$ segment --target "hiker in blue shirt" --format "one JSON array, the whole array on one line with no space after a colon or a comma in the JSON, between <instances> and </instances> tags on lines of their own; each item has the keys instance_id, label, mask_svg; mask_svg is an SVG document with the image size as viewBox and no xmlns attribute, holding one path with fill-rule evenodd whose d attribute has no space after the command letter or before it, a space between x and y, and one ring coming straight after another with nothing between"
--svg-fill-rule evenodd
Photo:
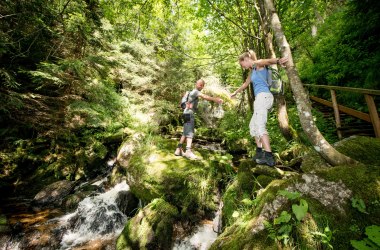
<instances>
[{"instance_id":1,"label":"hiker in blue shirt","mask_svg":"<svg viewBox=\"0 0 380 250\"><path fill-rule=\"evenodd\" d=\"M271 149L269 136L266 127L268 112L272 107L274 98L268 87L266 80L268 71L266 66L274 64L283 64L287 62L288 58L257 59L255 52L251 51L243 53L239 58L239 62L242 68L251 70L246 80L235 92L231 94L231 98L235 97L237 93L242 91L252 83L255 98L254 103L254 111L249 126L251 136L255 139L256 145L256 153L253 159L256 163L271 166L275 166L275 161Z\"/></svg>"},{"instance_id":2,"label":"hiker in blue shirt","mask_svg":"<svg viewBox=\"0 0 380 250\"><path fill-rule=\"evenodd\" d=\"M197 159L197 157L191 150L192 141L194 136L194 129L195 123L194 114L197 110L198 102L199 97L208 101L212 101L220 104L224 101L219 98L206 95L201 92L205 84L204 80L200 79L195 82L195 88L188 94L188 98L186 103L186 107L183 113L184 118L183 133L174 154L177 156L184 156L190 159ZM183 152L182 147L186 139L186 150L187 151Z\"/></svg>"}]
</instances>

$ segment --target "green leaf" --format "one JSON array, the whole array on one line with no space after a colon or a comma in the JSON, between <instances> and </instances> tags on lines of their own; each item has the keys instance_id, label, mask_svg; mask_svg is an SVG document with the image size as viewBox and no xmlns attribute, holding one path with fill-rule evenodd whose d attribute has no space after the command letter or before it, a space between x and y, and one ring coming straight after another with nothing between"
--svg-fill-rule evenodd
<instances>
[{"instance_id":1,"label":"green leaf","mask_svg":"<svg viewBox=\"0 0 380 250\"><path fill-rule=\"evenodd\" d=\"M279 189L278 194L284 196L289 199L292 200L296 199L300 197L300 193L296 192L292 192L285 190L280 190Z\"/></svg>"},{"instance_id":2,"label":"green leaf","mask_svg":"<svg viewBox=\"0 0 380 250\"><path fill-rule=\"evenodd\" d=\"M304 217L306 214L308 210L308 204L306 200L302 199L300 201L300 205L295 205L297 204L292 205L292 210L296 217L298 221L301 221Z\"/></svg>"},{"instance_id":3,"label":"green leaf","mask_svg":"<svg viewBox=\"0 0 380 250\"><path fill-rule=\"evenodd\" d=\"M291 217L291 215L286 211L282 211L281 215L277 218L275 218L273 223L276 225L278 225L282 223L286 223L290 221Z\"/></svg>"},{"instance_id":4,"label":"green leaf","mask_svg":"<svg viewBox=\"0 0 380 250\"><path fill-rule=\"evenodd\" d=\"M365 232L369 239L373 242L378 246L380 247L380 226L374 225L366 227Z\"/></svg>"},{"instance_id":5,"label":"green leaf","mask_svg":"<svg viewBox=\"0 0 380 250\"><path fill-rule=\"evenodd\" d=\"M367 214L369 213L366 211L366 206L363 200L359 198L360 199L354 198L351 199L352 205L352 207L356 208L359 212Z\"/></svg>"},{"instance_id":6,"label":"green leaf","mask_svg":"<svg viewBox=\"0 0 380 250\"><path fill-rule=\"evenodd\" d=\"M371 241L366 238L366 239L359 241L355 240L351 240L350 242L353 247L358 250L375 250L380 249L374 245Z\"/></svg>"},{"instance_id":7,"label":"green leaf","mask_svg":"<svg viewBox=\"0 0 380 250\"><path fill-rule=\"evenodd\" d=\"M326 237L328 240L329 242L332 238L332 232L329 227L330 226L326 226L324 230L324 235L325 233Z\"/></svg>"},{"instance_id":8,"label":"green leaf","mask_svg":"<svg viewBox=\"0 0 380 250\"><path fill-rule=\"evenodd\" d=\"M250 198L246 198L242 200L241 199L241 203L242 203L247 206L252 206L254 204L254 200L248 199Z\"/></svg>"},{"instance_id":9,"label":"green leaf","mask_svg":"<svg viewBox=\"0 0 380 250\"><path fill-rule=\"evenodd\" d=\"M291 233L292 229L292 225L290 224L286 224L282 226L281 226L279 230L278 231L279 234L289 235Z\"/></svg>"}]
</instances>

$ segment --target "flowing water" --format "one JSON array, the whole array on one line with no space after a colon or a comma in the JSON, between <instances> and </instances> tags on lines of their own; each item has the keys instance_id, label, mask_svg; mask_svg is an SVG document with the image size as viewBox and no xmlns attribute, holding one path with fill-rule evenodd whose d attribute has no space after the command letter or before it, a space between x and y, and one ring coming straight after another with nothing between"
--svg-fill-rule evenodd
<instances>
[{"instance_id":1,"label":"flowing water","mask_svg":"<svg viewBox=\"0 0 380 250\"><path fill-rule=\"evenodd\" d=\"M129 186L124 182L118 184L113 188L107 192L93 197L88 197L79 203L77 210L72 213L59 218L59 220L64 227L71 228L65 232L62 238L61 245L61 249L69 249L73 246L77 246L86 242L93 241L99 239L106 239L118 236L121 232L127 219L127 217L120 211L116 202L118 195L121 191L129 191Z\"/></svg>"},{"instance_id":2,"label":"flowing water","mask_svg":"<svg viewBox=\"0 0 380 250\"><path fill-rule=\"evenodd\" d=\"M125 181L118 184L108 191L91 197L87 197L79 203L77 209L72 213L62 216L61 213L54 210L44 210L36 213L28 212L24 212L19 215L19 220L22 224L19 232L0 237L0 250L10 249L14 250L21 249L75 249L79 246L82 247L77 249L105 249L105 246L110 246L115 245L115 240L122 230L127 220L127 216L120 211L119 206L124 204L117 204L118 197L121 192L129 191L129 187ZM47 219L55 216L53 215L59 215L52 219Z\"/></svg>"},{"instance_id":3,"label":"flowing water","mask_svg":"<svg viewBox=\"0 0 380 250\"><path fill-rule=\"evenodd\" d=\"M59 209L48 209L37 211L30 211L30 204L31 200L21 200L15 197L7 206L13 209L7 209L7 212L2 211L8 218L12 227L7 234L0 235L0 250L37 249L52 250L50 249L71 250L112 249L116 249L116 241L128 219L120 208L124 209L128 201L123 198L129 190L128 184L124 181L116 185L105 192L90 196L82 200L75 211L69 214L63 215L63 211ZM174 240L173 250L204 250L208 249L217 237L221 227L221 215L222 201L216 214L213 220L204 220L194 229L192 234L183 236ZM104 190L107 182L107 177L90 184L100 187L100 190ZM208 150L217 151L222 150L219 145L208 145Z\"/></svg>"},{"instance_id":4,"label":"flowing water","mask_svg":"<svg viewBox=\"0 0 380 250\"><path fill-rule=\"evenodd\" d=\"M209 249L212 244L216 239L218 235L221 231L222 224L221 223L221 214L223 203L220 201L218 211L216 211L215 216L213 220L203 220L196 228L192 234L183 238L175 240L174 245L172 250L205 250Z\"/></svg>"}]
</instances>

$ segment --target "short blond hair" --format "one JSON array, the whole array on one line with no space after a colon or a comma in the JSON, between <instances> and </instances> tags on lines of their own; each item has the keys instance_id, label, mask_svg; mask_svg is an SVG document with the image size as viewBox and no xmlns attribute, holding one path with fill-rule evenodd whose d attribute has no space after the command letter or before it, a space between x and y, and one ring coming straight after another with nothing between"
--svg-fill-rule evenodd
<instances>
[{"instance_id":1,"label":"short blond hair","mask_svg":"<svg viewBox=\"0 0 380 250\"><path fill-rule=\"evenodd\" d=\"M244 58L249 58L253 60L257 60L256 54L253 50L249 50L245 52L239 56L239 62L243 61L246 59Z\"/></svg>"}]
</instances>

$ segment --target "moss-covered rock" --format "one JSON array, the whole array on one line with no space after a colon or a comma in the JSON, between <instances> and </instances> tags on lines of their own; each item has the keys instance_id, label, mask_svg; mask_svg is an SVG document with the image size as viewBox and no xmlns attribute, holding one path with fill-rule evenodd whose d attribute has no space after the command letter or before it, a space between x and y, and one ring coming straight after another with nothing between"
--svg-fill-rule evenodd
<instances>
[{"instance_id":1,"label":"moss-covered rock","mask_svg":"<svg viewBox=\"0 0 380 250\"><path fill-rule=\"evenodd\" d=\"M39 209L45 207L49 207L60 206L65 198L74 188L76 184L75 182L71 182L66 180L61 180L63 181L58 181L51 184L45 187L44 189L37 193L32 201L32 205L34 208Z\"/></svg>"},{"instance_id":2,"label":"moss-covered rock","mask_svg":"<svg viewBox=\"0 0 380 250\"><path fill-rule=\"evenodd\" d=\"M242 161L237 174L235 180L228 185L222 199L223 199L222 218L222 223L224 226L228 226L232 224L236 219L238 213L249 200L253 199L252 191L254 190L255 182L251 172L251 167L254 165L250 159L246 161Z\"/></svg>"},{"instance_id":3,"label":"moss-covered rock","mask_svg":"<svg viewBox=\"0 0 380 250\"><path fill-rule=\"evenodd\" d=\"M149 202L156 198L163 198L168 202L178 207L183 218L194 218L195 213L199 215L216 210L215 197L218 181L214 178L217 174L209 160L212 156L205 151L200 152L196 149L194 150L201 160L189 160L183 157L174 156L174 151L176 147L176 142L160 138L160 137L142 139L137 146L134 142L133 153L127 154L119 154L127 175L127 180L132 192L140 199L145 202ZM127 155L128 159L122 158Z\"/></svg>"},{"instance_id":4,"label":"moss-covered rock","mask_svg":"<svg viewBox=\"0 0 380 250\"><path fill-rule=\"evenodd\" d=\"M380 166L380 139L376 138L360 136L353 136L338 142L334 145L338 151L350 157L355 160L364 164L371 165L375 165Z\"/></svg>"},{"instance_id":5,"label":"moss-covered rock","mask_svg":"<svg viewBox=\"0 0 380 250\"><path fill-rule=\"evenodd\" d=\"M261 174L256 178L256 179L258 183L258 187L255 189L264 188L276 178L271 177L273 176L269 176Z\"/></svg>"},{"instance_id":6,"label":"moss-covered rock","mask_svg":"<svg viewBox=\"0 0 380 250\"><path fill-rule=\"evenodd\" d=\"M299 249L316 249L326 247L328 243L336 249L351 249L350 240L359 240L365 237L364 231L367 226L374 225L380 225L380 191L379 184L380 180L379 155L379 140L372 138L355 137L343 141L336 145L337 149L352 158L362 163L357 165L332 167L326 164L324 160L312 152L305 157L301 169L306 172L301 175L296 175L280 180L274 180L263 190L259 194L249 210L239 214L232 225L226 228L213 244L211 249L277 249L277 244L285 245L284 229L280 229L282 225L289 225L290 231L286 243L287 247ZM298 223L293 209L300 206L300 198L307 204L308 214ZM280 215L284 210L293 218L283 224L278 223ZM286 190L300 194L298 198L279 194L279 190ZM226 194L232 193L228 188ZM273 223L276 218L278 224ZM277 243L273 239L277 237Z\"/></svg>"},{"instance_id":7,"label":"moss-covered rock","mask_svg":"<svg viewBox=\"0 0 380 250\"><path fill-rule=\"evenodd\" d=\"M121 234L117 240L117 250L126 249L150 249L154 250L165 249L170 249L172 239L173 223L178 213L177 209L162 199L154 199L151 203L141 210L139 213L129 220Z\"/></svg>"}]
</instances>

